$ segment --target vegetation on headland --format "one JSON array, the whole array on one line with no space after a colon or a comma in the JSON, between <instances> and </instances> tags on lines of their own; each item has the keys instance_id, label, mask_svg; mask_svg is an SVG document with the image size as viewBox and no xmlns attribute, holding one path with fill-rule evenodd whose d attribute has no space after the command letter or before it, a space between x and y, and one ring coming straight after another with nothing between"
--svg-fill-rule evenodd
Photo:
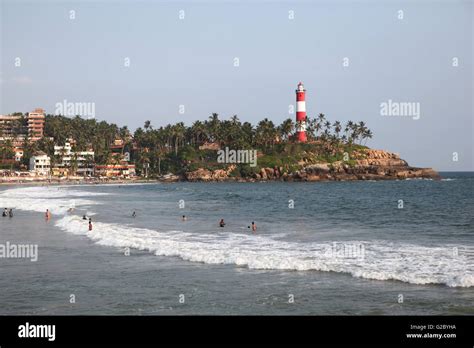
<instances>
[{"instance_id":1,"label":"vegetation on headland","mask_svg":"<svg viewBox=\"0 0 474 348\"><path fill-rule=\"evenodd\" d=\"M283 167L289 171L297 170L303 163L330 163L343 160L350 164L352 159L344 159L345 154L351 158L351 154L365 148L364 143L372 137L372 133L363 122L348 122L343 125L340 121L329 122L323 113L314 118L308 118L306 131L308 139L308 143L298 143L294 141L295 123L290 117L277 126L266 117L255 126L248 122L241 122L236 114L228 120L220 120L218 113L213 113L207 120L194 122L191 126L186 126L183 122L156 127L148 120L132 134L126 126L120 127L115 124L93 119L84 119L78 116L73 118L46 114L44 137L36 142L30 142L26 138L23 145L24 152L23 164L27 165L29 159L36 151L42 151L49 155L53 163L60 160L54 154L54 145L62 145L69 139L74 139L73 151L84 151L92 149L95 153L95 164L119 163L124 153L130 153L130 163L136 163L138 174L146 165L149 177L170 173L178 175L201 168L212 170L225 168L227 164L217 162L217 148L210 149L209 144L215 145L219 148L258 150L258 164L255 168L245 164L239 164L231 175L246 177L265 167ZM0 158L10 158L13 152L13 144L7 141L2 144L0 151ZM122 145L119 152L111 147L118 138ZM17 131L21 131L21 121Z\"/></svg>"}]
</instances>

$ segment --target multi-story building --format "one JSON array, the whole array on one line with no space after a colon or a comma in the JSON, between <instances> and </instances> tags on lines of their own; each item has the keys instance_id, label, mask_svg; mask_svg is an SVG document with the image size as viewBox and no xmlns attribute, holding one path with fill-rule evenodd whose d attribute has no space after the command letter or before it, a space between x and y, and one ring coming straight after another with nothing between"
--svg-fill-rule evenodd
<instances>
[{"instance_id":1,"label":"multi-story building","mask_svg":"<svg viewBox=\"0 0 474 348\"><path fill-rule=\"evenodd\" d=\"M28 135L28 139L32 141L36 141L42 138L44 133L45 115L43 109L38 108L26 115L17 114L13 115L0 115L0 140L10 139L17 142L22 142Z\"/></svg>"},{"instance_id":2,"label":"multi-story building","mask_svg":"<svg viewBox=\"0 0 474 348\"><path fill-rule=\"evenodd\" d=\"M54 146L54 155L60 157L61 162L55 166L60 169L69 168L74 169L75 173L82 175L90 176L94 174L94 151L87 151L73 152L72 147L70 142L66 142L64 146Z\"/></svg>"},{"instance_id":3,"label":"multi-story building","mask_svg":"<svg viewBox=\"0 0 474 348\"><path fill-rule=\"evenodd\" d=\"M40 108L36 108L33 112L28 113L28 134L29 138L33 141L36 141L42 138L43 136L45 121L45 117L44 110Z\"/></svg>"},{"instance_id":4,"label":"multi-story building","mask_svg":"<svg viewBox=\"0 0 474 348\"><path fill-rule=\"evenodd\" d=\"M38 175L48 175L50 172L50 157L48 156L43 152L39 151L40 152L35 153L35 155L30 158L29 170L34 172Z\"/></svg>"}]
</instances>

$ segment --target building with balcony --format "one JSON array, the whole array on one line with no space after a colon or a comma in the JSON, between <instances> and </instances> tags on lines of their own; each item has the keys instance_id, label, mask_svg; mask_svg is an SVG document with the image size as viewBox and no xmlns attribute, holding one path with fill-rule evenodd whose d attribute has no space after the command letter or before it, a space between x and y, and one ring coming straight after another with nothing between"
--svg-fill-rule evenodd
<instances>
[{"instance_id":1,"label":"building with balcony","mask_svg":"<svg viewBox=\"0 0 474 348\"><path fill-rule=\"evenodd\" d=\"M76 174L86 176L92 176L94 173L94 151L85 151L73 152L72 147L70 142L66 142L64 146L54 146L54 155L60 157L60 162L55 165L57 172L63 173L68 172L64 169L68 169Z\"/></svg>"},{"instance_id":2,"label":"building with balcony","mask_svg":"<svg viewBox=\"0 0 474 348\"><path fill-rule=\"evenodd\" d=\"M44 133L45 118L44 109L38 108L33 111L25 115L21 114L5 115L0 115L0 141L9 139L18 142L23 142L28 137L29 140L34 142L42 138Z\"/></svg>"},{"instance_id":3,"label":"building with balcony","mask_svg":"<svg viewBox=\"0 0 474 348\"><path fill-rule=\"evenodd\" d=\"M43 152L39 151L40 152L35 153L35 155L30 158L29 169L29 170L34 172L38 175L48 175L50 174L51 166L50 157L48 156Z\"/></svg>"}]
</instances>

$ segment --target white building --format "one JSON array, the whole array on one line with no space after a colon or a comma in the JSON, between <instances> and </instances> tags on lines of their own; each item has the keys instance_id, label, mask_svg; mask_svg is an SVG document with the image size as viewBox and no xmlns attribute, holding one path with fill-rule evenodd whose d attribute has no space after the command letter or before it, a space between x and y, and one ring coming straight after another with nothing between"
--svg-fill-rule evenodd
<instances>
[{"instance_id":1,"label":"white building","mask_svg":"<svg viewBox=\"0 0 474 348\"><path fill-rule=\"evenodd\" d=\"M70 168L75 164L77 174L82 175L93 175L94 171L94 151L89 151L73 152L71 144L67 141L64 146L54 146L54 156L61 156L61 162L57 167Z\"/></svg>"},{"instance_id":2,"label":"white building","mask_svg":"<svg viewBox=\"0 0 474 348\"><path fill-rule=\"evenodd\" d=\"M38 152L33 156L30 159L29 169L39 175L48 175L50 172L50 157L46 155L46 154L42 152Z\"/></svg>"},{"instance_id":3,"label":"white building","mask_svg":"<svg viewBox=\"0 0 474 348\"><path fill-rule=\"evenodd\" d=\"M15 160L16 162L20 162L22 159L24 154L24 150L22 148L16 147L14 148L15 156Z\"/></svg>"}]
</instances>

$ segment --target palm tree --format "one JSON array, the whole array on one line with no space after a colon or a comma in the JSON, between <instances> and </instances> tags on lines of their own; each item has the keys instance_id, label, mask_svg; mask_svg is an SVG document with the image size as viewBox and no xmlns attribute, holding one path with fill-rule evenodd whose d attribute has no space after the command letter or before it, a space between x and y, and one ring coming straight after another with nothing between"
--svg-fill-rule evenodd
<instances>
[{"instance_id":1,"label":"palm tree","mask_svg":"<svg viewBox=\"0 0 474 348\"><path fill-rule=\"evenodd\" d=\"M289 119L284 120L279 127L280 135L281 133L282 138L288 141L290 136L294 131L295 127L295 125L292 119L291 118L287 118Z\"/></svg>"},{"instance_id":2,"label":"palm tree","mask_svg":"<svg viewBox=\"0 0 474 348\"><path fill-rule=\"evenodd\" d=\"M178 123L172 127L172 132L174 137L174 141L175 155L177 155L178 151L179 143L184 139L185 133L185 127L183 122Z\"/></svg>"},{"instance_id":3,"label":"palm tree","mask_svg":"<svg viewBox=\"0 0 474 348\"><path fill-rule=\"evenodd\" d=\"M195 121L192 126L191 129L192 138L195 139L195 143L199 146L203 137L203 134L205 137L206 133L206 129L205 126L202 122L198 120L199 121Z\"/></svg>"},{"instance_id":4,"label":"palm tree","mask_svg":"<svg viewBox=\"0 0 474 348\"><path fill-rule=\"evenodd\" d=\"M321 114L318 114L318 119L320 124L324 124L325 120L326 122L325 115L323 113L319 113Z\"/></svg>"},{"instance_id":5,"label":"palm tree","mask_svg":"<svg viewBox=\"0 0 474 348\"><path fill-rule=\"evenodd\" d=\"M358 123L357 132L357 137L360 138L359 143L360 145L362 141L363 140L363 136L367 129L366 125L365 127L365 122L361 121Z\"/></svg>"},{"instance_id":6,"label":"palm tree","mask_svg":"<svg viewBox=\"0 0 474 348\"><path fill-rule=\"evenodd\" d=\"M212 113L210 117L209 115L209 120L207 123L208 133L209 137L212 142L216 142L221 139L219 139L220 121L217 113Z\"/></svg>"},{"instance_id":7,"label":"palm tree","mask_svg":"<svg viewBox=\"0 0 474 348\"><path fill-rule=\"evenodd\" d=\"M318 137L318 133L322 128L322 124L320 122L316 122L316 119L315 122L314 128L315 136L316 137Z\"/></svg>"},{"instance_id":8,"label":"palm tree","mask_svg":"<svg viewBox=\"0 0 474 348\"><path fill-rule=\"evenodd\" d=\"M78 158L77 153L73 153L70 160L70 167L71 175L75 175L77 171L78 167Z\"/></svg>"},{"instance_id":9,"label":"palm tree","mask_svg":"<svg viewBox=\"0 0 474 348\"><path fill-rule=\"evenodd\" d=\"M149 120L145 121L144 125L145 131L151 130L152 129L151 122L152 121Z\"/></svg>"},{"instance_id":10,"label":"palm tree","mask_svg":"<svg viewBox=\"0 0 474 348\"><path fill-rule=\"evenodd\" d=\"M268 118L263 119L265 120L260 121L258 125L256 130L256 134L257 142L267 148L269 144L274 145L275 139L278 133L272 121L268 120Z\"/></svg>"},{"instance_id":11,"label":"palm tree","mask_svg":"<svg viewBox=\"0 0 474 348\"><path fill-rule=\"evenodd\" d=\"M336 137L337 138L339 139L339 135L342 129L341 123L339 121L335 121L333 125Z\"/></svg>"},{"instance_id":12,"label":"palm tree","mask_svg":"<svg viewBox=\"0 0 474 348\"><path fill-rule=\"evenodd\" d=\"M237 115L235 113L231 118L231 120L230 120L233 125L241 124L240 123L240 121Z\"/></svg>"},{"instance_id":13,"label":"palm tree","mask_svg":"<svg viewBox=\"0 0 474 348\"><path fill-rule=\"evenodd\" d=\"M124 150L125 152L126 145L128 145L130 140L130 131L129 131L127 126L123 126L123 127L119 129L119 137L122 143L121 154L124 155Z\"/></svg>"},{"instance_id":14,"label":"palm tree","mask_svg":"<svg viewBox=\"0 0 474 348\"><path fill-rule=\"evenodd\" d=\"M370 129L366 128L365 128L363 133L362 134L362 139L365 139L364 146L367 142L367 139L371 139L373 136L372 131Z\"/></svg>"},{"instance_id":15,"label":"palm tree","mask_svg":"<svg viewBox=\"0 0 474 348\"><path fill-rule=\"evenodd\" d=\"M353 121L348 121L345 126L344 129L344 133L345 139L349 140L350 138L350 132L353 126Z\"/></svg>"},{"instance_id":16,"label":"palm tree","mask_svg":"<svg viewBox=\"0 0 474 348\"><path fill-rule=\"evenodd\" d=\"M11 158L16 155L15 154L13 144L11 140L9 139L8 138L0 147L0 156L2 159L4 161Z\"/></svg>"}]
</instances>

